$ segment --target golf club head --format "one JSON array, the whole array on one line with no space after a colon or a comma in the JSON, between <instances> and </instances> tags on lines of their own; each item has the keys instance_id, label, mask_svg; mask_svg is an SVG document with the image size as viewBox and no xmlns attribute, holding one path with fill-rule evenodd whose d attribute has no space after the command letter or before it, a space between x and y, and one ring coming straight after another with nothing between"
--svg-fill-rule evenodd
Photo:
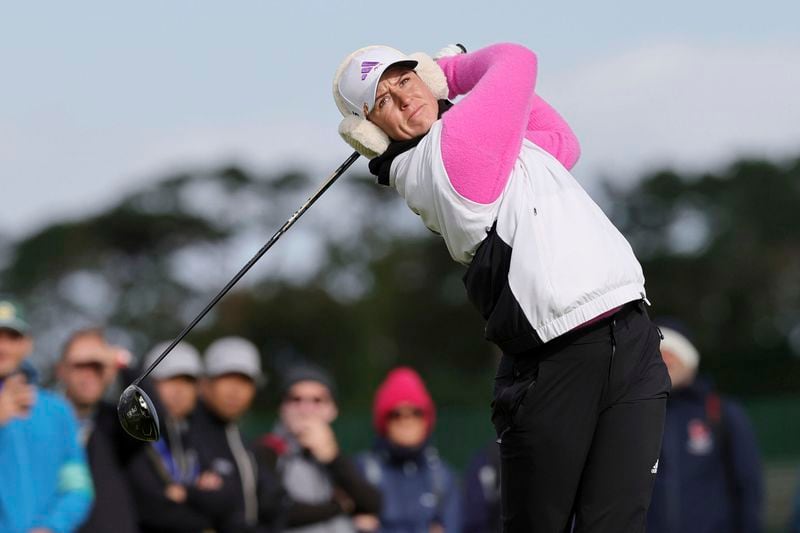
<instances>
[{"instance_id":1,"label":"golf club head","mask_svg":"<svg viewBox=\"0 0 800 533\"><path fill-rule=\"evenodd\" d=\"M125 389L121 395L117 408L119 420L124 430L134 438L145 441L157 441L160 435L158 415L152 402L145 392L133 383Z\"/></svg>"}]
</instances>

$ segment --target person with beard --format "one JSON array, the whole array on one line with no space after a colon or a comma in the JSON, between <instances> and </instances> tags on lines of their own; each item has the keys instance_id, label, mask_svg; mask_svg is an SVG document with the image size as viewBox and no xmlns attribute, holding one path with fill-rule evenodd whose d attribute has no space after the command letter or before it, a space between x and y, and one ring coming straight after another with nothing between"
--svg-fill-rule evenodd
<instances>
[{"instance_id":1,"label":"person with beard","mask_svg":"<svg viewBox=\"0 0 800 533\"><path fill-rule=\"evenodd\" d=\"M193 346L184 341L177 344L170 354L150 375L155 400L161 408L161 439L148 446L132 461L128 473L139 509L140 527L144 533L186 533L213 530L234 502L228 493L222 491L222 478L214 472L202 471L195 445L190 436L191 415L197 403L197 380L203 375L199 354ZM144 366L148 368L170 343L162 342L153 348L146 357Z\"/></svg>"},{"instance_id":2,"label":"person with beard","mask_svg":"<svg viewBox=\"0 0 800 533\"><path fill-rule=\"evenodd\" d=\"M359 530L384 533L457 533L461 531L461 503L459 491L453 471L441 458L430 440L435 422L435 406L419 374L410 368L401 367L391 371L377 391L373 407L373 422L378 435L373 449L359 457L358 462L366 478L382 492L383 507L379 516L358 516L356 521Z\"/></svg>"}]
</instances>

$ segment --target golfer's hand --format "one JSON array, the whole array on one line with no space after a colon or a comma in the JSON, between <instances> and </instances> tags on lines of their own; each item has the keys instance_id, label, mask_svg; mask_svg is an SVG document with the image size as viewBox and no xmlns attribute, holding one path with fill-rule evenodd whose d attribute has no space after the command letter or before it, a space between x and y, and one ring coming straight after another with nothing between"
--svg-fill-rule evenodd
<instances>
[{"instance_id":1,"label":"golfer's hand","mask_svg":"<svg viewBox=\"0 0 800 533\"><path fill-rule=\"evenodd\" d=\"M330 463L338 456L339 452L338 444L330 425L323 421L314 419L312 420L307 420L300 429L297 435L298 442L305 448L309 450L314 457L320 462L324 464Z\"/></svg>"},{"instance_id":2,"label":"golfer's hand","mask_svg":"<svg viewBox=\"0 0 800 533\"><path fill-rule=\"evenodd\" d=\"M24 376L20 374L15 374L6 379L0 392L0 425L6 425L11 419L25 417L35 402L36 395L36 391L35 387L27 383Z\"/></svg>"},{"instance_id":3,"label":"golfer's hand","mask_svg":"<svg viewBox=\"0 0 800 533\"><path fill-rule=\"evenodd\" d=\"M449 44L435 53L432 57L435 60L445 57L448 57L466 53L466 48L461 44Z\"/></svg>"}]
</instances>

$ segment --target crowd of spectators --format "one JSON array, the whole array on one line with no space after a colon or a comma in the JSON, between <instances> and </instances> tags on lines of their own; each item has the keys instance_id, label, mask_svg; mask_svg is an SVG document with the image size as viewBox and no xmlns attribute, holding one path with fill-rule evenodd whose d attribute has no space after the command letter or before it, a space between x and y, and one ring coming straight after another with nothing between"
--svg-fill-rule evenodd
<instances>
[{"instance_id":1,"label":"crowd of spectators","mask_svg":"<svg viewBox=\"0 0 800 533\"><path fill-rule=\"evenodd\" d=\"M489 533L502 531L500 450L493 440L476 452L462 475L446 462L435 445L436 405L421 375L410 367L395 368L376 386L372 409L374 445L353 457L343 452L333 426L339 414L338 391L331 374L309 362L295 365L271 381L279 397L275 425L254 440L243 437L239 424L266 381L258 348L245 338L228 337L215 340L203 353L181 341L143 384L160 413L161 439L153 443L134 440L121 429L112 398L126 375L130 354L108 342L102 329L84 329L72 333L64 344L54 371L56 386L41 388L36 370L27 360L35 339L20 304L7 298L0 303L0 532L148 532L457 533ZM649 516L648 532L761 532L763 498L761 465L754 433L741 406L718 393L707 379L696 375L700 356L687 334L677 326L663 327L662 353L673 381L661 457L653 468L655 486ZM147 367L167 346L162 342L142 358Z\"/></svg>"}]
</instances>

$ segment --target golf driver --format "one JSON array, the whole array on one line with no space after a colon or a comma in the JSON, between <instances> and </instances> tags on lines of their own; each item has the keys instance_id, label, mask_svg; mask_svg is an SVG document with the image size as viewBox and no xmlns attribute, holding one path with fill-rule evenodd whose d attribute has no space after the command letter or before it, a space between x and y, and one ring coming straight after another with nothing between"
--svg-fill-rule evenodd
<instances>
[{"instance_id":1,"label":"golf driver","mask_svg":"<svg viewBox=\"0 0 800 533\"><path fill-rule=\"evenodd\" d=\"M160 433L159 419L152 401L139 385L170 352L196 325L210 310L249 270L303 214L359 157L359 152L354 152L342 163L318 189L276 232L266 243L248 262L222 289L209 303L180 333L147 369L122 392L117 408L118 417L123 428L132 437L145 441L155 441L159 439Z\"/></svg>"}]
</instances>

